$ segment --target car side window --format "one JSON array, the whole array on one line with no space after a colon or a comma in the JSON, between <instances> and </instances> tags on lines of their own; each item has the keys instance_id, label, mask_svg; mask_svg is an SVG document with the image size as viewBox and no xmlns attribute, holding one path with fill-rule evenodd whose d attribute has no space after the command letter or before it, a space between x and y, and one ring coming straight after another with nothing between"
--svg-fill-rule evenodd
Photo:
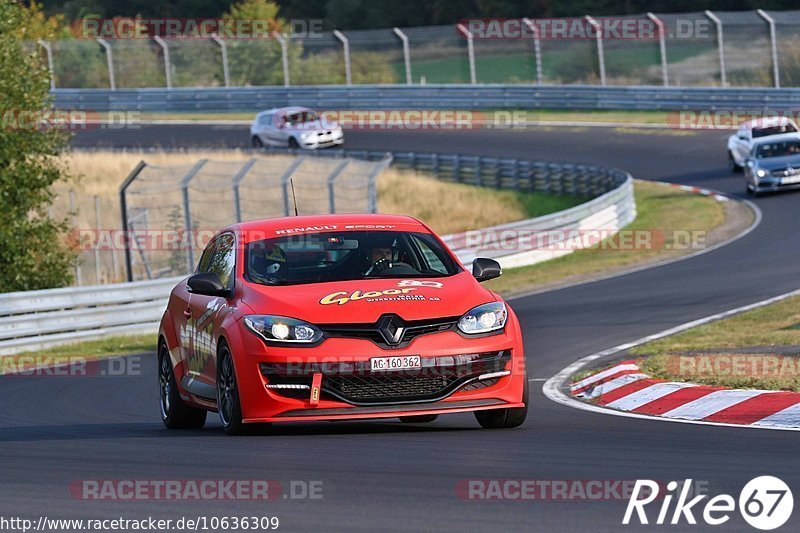
<instances>
[{"instance_id":1,"label":"car side window","mask_svg":"<svg viewBox=\"0 0 800 533\"><path fill-rule=\"evenodd\" d=\"M413 235L411 238L421 254L426 264L424 268L428 270L433 270L442 273L447 273L448 271L441 258L431 248L427 243Z\"/></svg>"},{"instance_id":2,"label":"car side window","mask_svg":"<svg viewBox=\"0 0 800 533\"><path fill-rule=\"evenodd\" d=\"M226 233L216 238L216 246L207 267L207 272L212 272L217 274L223 285L229 289L233 287L235 259L235 240L233 234Z\"/></svg>"},{"instance_id":3,"label":"car side window","mask_svg":"<svg viewBox=\"0 0 800 533\"><path fill-rule=\"evenodd\" d=\"M262 126L267 126L271 125L272 117L272 113L264 113L259 119L259 125Z\"/></svg>"},{"instance_id":4,"label":"car side window","mask_svg":"<svg viewBox=\"0 0 800 533\"><path fill-rule=\"evenodd\" d=\"M202 255L198 264L197 273L204 273L208 272L208 268L215 246L217 242L217 239L212 239L209 243L204 250Z\"/></svg>"}]
</instances>

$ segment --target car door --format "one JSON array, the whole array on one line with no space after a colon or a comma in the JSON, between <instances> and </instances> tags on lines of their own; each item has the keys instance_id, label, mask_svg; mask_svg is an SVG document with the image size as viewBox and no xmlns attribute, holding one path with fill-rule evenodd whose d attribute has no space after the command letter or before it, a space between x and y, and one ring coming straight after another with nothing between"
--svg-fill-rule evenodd
<instances>
[{"instance_id":1,"label":"car door","mask_svg":"<svg viewBox=\"0 0 800 533\"><path fill-rule=\"evenodd\" d=\"M266 144L268 141L268 130L271 123L271 113L263 113L258 116L256 123L256 134L261 141Z\"/></svg>"},{"instance_id":2,"label":"car door","mask_svg":"<svg viewBox=\"0 0 800 533\"><path fill-rule=\"evenodd\" d=\"M217 337L219 325L228 307L226 297L192 294L190 300L190 308L192 328L192 358L188 365L188 376L197 382L193 388L202 397L215 398ZM197 273L216 273L225 286L232 290L234 281L235 251L235 239L232 233L226 232L216 237L208 247L213 245L208 261L199 265Z\"/></svg>"},{"instance_id":3,"label":"car door","mask_svg":"<svg viewBox=\"0 0 800 533\"><path fill-rule=\"evenodd\" d=\"M740 164L746 159L748 158L751 146L751 141L750 137L751 133L749 128L743 128L738 131L737 136L737 140L736 144L737 148L737 154L736 154Z\"/></svg>"}]
</instances>

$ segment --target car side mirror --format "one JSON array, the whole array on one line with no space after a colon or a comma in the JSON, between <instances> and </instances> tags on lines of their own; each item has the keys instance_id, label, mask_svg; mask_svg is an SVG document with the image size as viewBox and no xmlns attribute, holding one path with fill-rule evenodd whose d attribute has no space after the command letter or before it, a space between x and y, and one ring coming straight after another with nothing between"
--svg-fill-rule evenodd
<instances>
[{"instance_id":1,"label":"car side mirror","mask_svg":"<svg viewBox=\"0 0 800 533\"><path fill-rule=\"evenodd\" d=\"M746 140L748 139L746 134L739 134L738 137L741 140Z\"/></svg>"},{"instance_id":2,"label":"car side mirror","mask_svg":"<svg viewBox=\"0 0 800 533\"><path fill-rule=\"evenodd\" d=\"M480 282L487 281L499 277L502 273L502 266L495 260L487 258L477 258L473 260L472 272L473 276Z\"/></svg>"},{"instance_id":3,"label":"car side mirror","mask_svg":"<svg viewBox=\"0 0 800 533\"><path fill-rule=\"evenodd\" d=\"M212 296L219 296L228 297L231 293L222 283L218 275L212 272L195 274L188 278L187 283L190 292L201 295Z\"/></svg>"},{"instance_id":4,"label":"car side mirror","mask_svg":"<svg viewBox=\"0 0 800 533\"><path fill-rule=\"evenodd\" d=\"M749 158L745 160L745 166L749 167L747 168L753 168L755 165L755 161L751 158Z\"/></svg>"}]
</instances>

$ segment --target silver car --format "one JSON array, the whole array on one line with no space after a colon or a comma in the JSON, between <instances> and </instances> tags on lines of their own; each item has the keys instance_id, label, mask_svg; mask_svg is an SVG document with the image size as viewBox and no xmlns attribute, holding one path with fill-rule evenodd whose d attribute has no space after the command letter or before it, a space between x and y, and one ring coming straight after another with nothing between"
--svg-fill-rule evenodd
<instances>
[{"instance_id":1,"label":"silver car","mask_svg":"<svg viewBox=\"0 0 800 533\"><path fill-rule=\"evenodd\" d=\"M259 113L252 124L250 130L252 147L261 148L268 145L281 147L313 149L341 145L345 142L342 129L336 122L328 122L313 110L305 107L287 107L272 109Z\"/></svg>"},{"instance_id":2,"label":"silver car","mask_svg":"<svg viewBox=\"0 0 800 533\"><path fill-rule=\"evenodd\" d=\"M748 194L756 195L766 192L772 192L800 188L800 134L794 133L788 133L779 135L773 135L753 143L750 153L744 163L744 170Z\"/></svg>"}]
</instances>

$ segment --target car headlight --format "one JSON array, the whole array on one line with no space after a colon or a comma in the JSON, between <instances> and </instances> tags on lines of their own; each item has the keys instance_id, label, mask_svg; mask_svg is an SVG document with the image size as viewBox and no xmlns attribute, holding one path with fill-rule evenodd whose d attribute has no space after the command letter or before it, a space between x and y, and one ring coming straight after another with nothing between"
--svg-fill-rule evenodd
<instances>
[{"instance_id":1,"label":"car headlight","mask_svg":"<svg viewBox=\"0 0 800 533\"><path fill-rule=\"evenodd\" d=\"M301 138L304 139L304 140L309 138L312 134L312 132L302 132L300 135Z\"/></svg>"},{"instance_id":2,"label":"car headlight","mask_svg":"<svg viewBox=\"0 0 800 533\"><path fill-rule=\"evenodd\" d=\"M268 315L249 315L244 318L245 325L253 332L264 340L269 342L292 343L304 343L308 344L318 342L322 337L322 331L315 326L306 322L300 320L287 317Z\"/></svg>"},{"instance_id":3,"label":"car headlight","mask_svg":"<svg viewBox=\"0 0 800 533\"><path fill-rule=\"evenodd\" d=\"M759 169L756 173L757 177L763 178L764 177L768 174L767 173L764 169Z\"/></svg>"},{"instance_id":4,"label":"car headlight","mask_svg":"<svg viewBox=\"0 0 800 533\"><path fill-rule=\"evenodd\" d=\"M458 325L459 330L466 334L477 334L486 333L503 329L506 323L508 315L506 307L503 302L492 302L475 307L459 318Z\"/></svg>"}]
</instances>

